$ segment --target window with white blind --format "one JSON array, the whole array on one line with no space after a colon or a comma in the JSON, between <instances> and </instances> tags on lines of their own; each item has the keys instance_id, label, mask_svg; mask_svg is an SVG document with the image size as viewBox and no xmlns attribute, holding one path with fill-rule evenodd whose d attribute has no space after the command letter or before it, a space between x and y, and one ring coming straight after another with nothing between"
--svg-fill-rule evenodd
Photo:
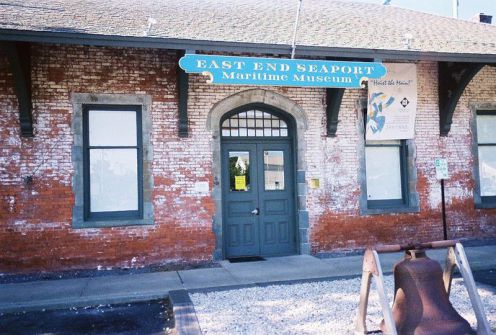
<instances>
[{"instance_id":1,"label":"window with white blind","mask_svg":"<svg viewBox=\"0 0 496 335\"><path fill-rule=\"evenodd\" d=\"M477 150L478 162L478 172L479 176L478 180L479 186L479 195L482 203L488 205L492 205L496 206L496 122L496 110L494 111L478 111L476 117Z\"/></svg>"},{"instance_id":2,"label":"window with white blind","mask_svg":"<svg viewBox=\"0 0 496 335\"><path fill-rule=\"evenodd\" d=\"M372 208L402 205L406 203L406 182L407 174L404 167L406 158L405 153L405 141L401 140L392 140L388 141L366 141L365 146L366 179L367 197L368 207Z\"/></svg>"},{"instance_id":3,"label":"window with white blind","mask_svg":"<svg viewBox=\"0 0 496 335\"><path fill-rule=\"evenodd\" d=\"M139 219L143 218L142 161L141 106L101 105L84 105L83 110L83 150L84 172L84 212L85 220L130 219L130 218Z\"/></svg>"}]
</instances>

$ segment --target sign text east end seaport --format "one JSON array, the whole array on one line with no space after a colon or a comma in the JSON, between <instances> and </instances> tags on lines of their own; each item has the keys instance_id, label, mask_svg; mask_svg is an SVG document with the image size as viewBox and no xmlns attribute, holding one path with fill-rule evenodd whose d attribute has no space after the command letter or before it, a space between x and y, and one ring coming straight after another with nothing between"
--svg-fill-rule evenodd
<instances>
[{"instance_id":1,"label":"sign text east end seaport","mask_svg":"<svg viewBox=\"0 0 496 335\"><path fill-rule=\"evenodd\" d=\"M241 57L195 54L187 54L179 60L180 67L188 73L199 73L210 76L209 83L218 84L239 85L276 86L314 87L360 88L365 80L372 79L379 79L386 75L386 69L381 63L371 62L352 62L270 58Z\"/></svg>"}]
</instances>

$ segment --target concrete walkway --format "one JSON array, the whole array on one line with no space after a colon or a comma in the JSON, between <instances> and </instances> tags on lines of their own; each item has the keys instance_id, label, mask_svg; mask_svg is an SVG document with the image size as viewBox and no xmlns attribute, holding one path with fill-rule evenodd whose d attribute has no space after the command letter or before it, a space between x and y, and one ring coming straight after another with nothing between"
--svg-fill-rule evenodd
<instances>
[{"instance_id":1,"label":"concrete walkway","mask_svg":"<svg viewBox=\"0 0 496 335\"><path fill-rule=\"evenodd\" d=\"M0 284L0 313L20 311L74 307L148 300L166 297L169 291L183 289L193 289L228 286L312 279L335 278L361 275L362 256L355 256L321 259L306 255L272 258L258 262L238 263L220 262L221 267L189 270L113 276L105 276L89 278L37 281L14 284ZM465 248L472 270L496 269L496 245ZM380 255L384 273L392 272L392 265L402 257L402 253ZM429 256L443 262L446 254L445 250L428 251Z\"/></svg>"}]
</instances>

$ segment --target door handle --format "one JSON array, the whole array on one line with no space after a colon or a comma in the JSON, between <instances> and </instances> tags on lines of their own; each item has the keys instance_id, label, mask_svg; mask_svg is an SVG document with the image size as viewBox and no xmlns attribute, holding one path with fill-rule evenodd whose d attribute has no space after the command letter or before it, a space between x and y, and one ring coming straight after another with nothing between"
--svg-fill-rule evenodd
<instances>
[{"instance_id":1,"label":"door handle","mask_svg":"<svg viewBox=\"0 0 496 335\"><path fill-rule=\"evenodd\" d=\"M255 215L259 215L259 208L255 208L255 209L250 212Z\"/></svg>"}]
</instances>

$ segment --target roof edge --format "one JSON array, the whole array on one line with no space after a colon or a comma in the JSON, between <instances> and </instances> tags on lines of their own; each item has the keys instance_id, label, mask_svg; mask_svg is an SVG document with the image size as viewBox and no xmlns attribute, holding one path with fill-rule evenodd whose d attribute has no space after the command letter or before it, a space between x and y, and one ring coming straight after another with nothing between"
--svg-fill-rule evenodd
<instances>
[{"instance_id":1,"label":"roof edge","mask_svg":"<svg viewBox=\"0 0 496 335\"><path fill-rule=\"evenodd\" d=\"M14 41L61 44L122 47L149 48L179 50L191 50L221 52L243 52L265 54L291 54L291 44L272 44L222 41L195 40L168 38L109 35L64 32L0 29L0 41ZM358 58L366 58L380 60L417 60L466 62L496 64L496 54L452 53L429 52L416 50L394 50L312 46L296 45L296 56L307 56L333 58L332 57L353 59Z\"/></svg>"}]
</instances>

